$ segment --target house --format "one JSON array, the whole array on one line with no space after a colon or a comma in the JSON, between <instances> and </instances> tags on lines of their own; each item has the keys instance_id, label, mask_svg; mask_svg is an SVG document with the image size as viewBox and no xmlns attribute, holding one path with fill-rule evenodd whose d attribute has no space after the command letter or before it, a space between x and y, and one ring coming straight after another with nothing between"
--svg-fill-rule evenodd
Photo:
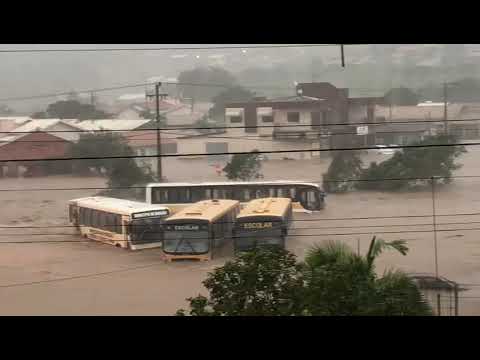
<instances>
[{"instance_id":1,"label":"house","mask_svg":"<svg viewBox=\"0 0 480 360\"><path fill-rule=\"evenodd\" d=\"M68 162L63 162L54 163L52 162L42 163L36 162L14 162L10 160L60 158L66 156L70 145L78 136L78 134L67 132L64 133L56 131L68 131L78 129L62 123L60 119L42 119L41 124L39 120L31 120L26 124L17 128L10 134L0 138L0 177L7 176L12 177L16 177L23 174L32 176L55 172L63 172L68 171ZM54 134L47 131L55 131Z\"/></svg>"},{"instance_id":2,"label":"house","mask_svg":"<svg viewBox=\"0 0 480 360\"><path fill-rule=\"evenodd\" d=\"M33 120L31 118L26 116L20 117L2 117L4 116L0 117L0 137L6 134L4 133L7 132L11 131L17 127L22 125L31 120Z\"/></svg>"},{"instance_id":3,"label":"house","mask_svg":"<svg viewBox=\"0 0 480 360\"><path fill-rule=\"evenodd\" d=\"M350 107L349 120L354 133L360 126L366 134L357 136L357 143L367 146L379 144L392 144L405 145L422 139L426 136L439 134L444 131L445 108L444 103L425 102L417 105L407 106L390 106L377 104L372 107L362 106ZM457 136L461 139L478 139L480 135L479 122L475 120L480 118L480 104L469 104L447 103L447 119L452 121L448 123L449 133Z\"/></svg>"},{"instance_id":4,"label":"house","mask_svg":"<svg viewBox=\"0 0 480 360\"><path fill-rule=\"evenodd\" d=\"M141 130L137 131L131 131L123 134L129 145L134 151L136 156L153 156L157 154L157 132L154 130ZM162 130L161 137L161 154L174 154L178 153L178 145L177 147L176 135L164 134ZM157 174L157 157L139 157L134 159L136 160L138 166L142 168L147 173Z\"/></svg>"},{"instance_id":5,"label":"house","mask_svg":"<svg viewBox=\"0 0 480 360\"><path fill-rule=\"evenodd\" d=\"M342 143L341 137L330 137L331 132L343 132L348 124L348 110L349 104L348 89L338 88L329 83L319 82L321 83L303 83L297 84L295 96L270 99L262 98L256 98L248 102L234 102L226 104L225 115L226 124L231 132L239 136L251 135L255 134L261 137L271 138L275 143L279 141L284 142L283 146L291 149L293 142L298 144L294 147L309 148L331 148ZM292 152L293 157L299 158L306 155L299 152L296 156ZM319 155L314 152L306 158ZM290 146L286 146L285 142L289 142Z\"/></svg>"}]
</instances>

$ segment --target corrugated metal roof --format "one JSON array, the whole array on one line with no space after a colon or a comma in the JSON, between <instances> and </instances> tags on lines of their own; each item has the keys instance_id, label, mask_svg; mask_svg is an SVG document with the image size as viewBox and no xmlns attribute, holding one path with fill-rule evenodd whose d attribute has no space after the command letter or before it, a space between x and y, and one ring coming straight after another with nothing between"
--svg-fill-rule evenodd
<instances>
[{"instance_id":1,"label":"corrugated metal roof","mask_svg":"<svg viewBox=\"0 0 480 360\"><path fill-rule=\"evenodd\" d=\"M0 144L2 146L21 138L27 135L32 132L39 131L48 132L48 130L54 126L61 124L65 126L69 127L73 130L77 130L82 129L75 124L75 120L49 119L34 119L12 130L13 133L0 138L2 141ZM71 138L68 133L64 134L60 132L53 135L59 138L69 141L71 141Z\"/></svg>"},{"instance_id":2,"label":"corrugated metal roof","mask_svg":"<svg viewBox=\"0 0 480 360\"><path fill-rule=\"evenodd\" d=\"M304 102L319 101L323 101L326 99L322 99L308 96L298 95L294 95L296 96L280 97L271 99L267 99L266 102Z\"/></svg>"},{"instance_id":3,"label":"corrugated metal roof","mask_svg":"<svg viewBox=\"0 0 480 360\"><path fill-rule=\"evenodd\" d=\"M126 131L135 129L149 122L149 119L96 119L94 120L86 120L75 122L75 126L76 126L84 130L114 130L119 131L124 130Z\"/></svg>"}]
</instances>

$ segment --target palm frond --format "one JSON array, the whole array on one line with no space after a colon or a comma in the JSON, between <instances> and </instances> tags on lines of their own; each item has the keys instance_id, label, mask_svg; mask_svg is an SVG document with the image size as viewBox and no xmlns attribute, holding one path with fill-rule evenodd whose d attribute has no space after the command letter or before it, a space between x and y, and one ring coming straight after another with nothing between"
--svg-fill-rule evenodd
<instances>
[{"instance_id":1,"label":"palm frond","mask_svg":"<svg viewBox=\"0 0 480 360\"><path fill-rule=\"evenodd\" d=\"M305 262L309 265L314 267L329 264L347 261L353 257L356 256L350 247L346 244L342 242L338 241L326 241L321 244L316 244L308 250L305 258Z\"/></svg>"},{"instance_id":2,"label":"palm frond","mask_svg":"<svg viewBox=\"0 0 480 360\"><path fill-rule=\"evenodd\" d=\"M409 248L405 245L407 244L405 240L396 240L389 242L385 241L381 239L377 239L375 235L371 241L366 257L369 266L373 266L374 260L386 249L395 249L403 255L407 255Z\"/></svg>"}]
</instances>

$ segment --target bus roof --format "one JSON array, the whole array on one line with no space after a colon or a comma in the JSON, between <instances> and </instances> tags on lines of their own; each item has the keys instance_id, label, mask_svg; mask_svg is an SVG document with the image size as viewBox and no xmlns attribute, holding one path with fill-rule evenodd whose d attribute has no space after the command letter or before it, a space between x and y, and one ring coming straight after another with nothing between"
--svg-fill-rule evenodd
<instances>
[{"instance_id":1,"label":"bus roof","mask_svg":"<svg viewBox=\"0 0 480 360\"><path fill-rule=\"evenodd\" d=\"M223 216L226 212L237 206L239 206L240 202L235 200L219 199L221 200L205 200L197 202L179 211L173 215L167 218L166 221L185 219L200 220L214 221L219 218Z\"/></svg>"},{"instance_id":2,"label":"bus roof","mask_svg":"<svg viewBox=\"0 0 480 360\"><path fill-rule=\"evenodd\" d=\"M261 198L250 201L241 211L237 216L237 219L248 217L257 216L283 216L292 202L290 198Z\"/></svg>"},{"instance_id":3,"label":"bus roof","mask_svg":"<svg viewBox=\"0 0 480 360\"><path fill-rule=\"evenodd\" d=\"M301 185L312 186L320 188L320 185L315 183L301 181L289 180L274 180L270 181L234 181L212 182L204 182L194 183L184 182L162 183L151 183L147 184L147 188L156 187L165 187L186 186L190 187L197 186L205 186L228 185Z\"/></svg>"},{"instance_id":4,"label":"bus roof","mask_svg":"<svg viewBox=\"0 0 480 360\"><path fill-rule=\"evenodd\" d=\"M115 213L123 215L130 215L133 213L156 210L169 210L168 207L151 204L123 199L114 198L97 196L89 197L74 199L69 201L70 204L75 204L81 207L91 208L97 210Z\"/></svg>"}]
</instances>

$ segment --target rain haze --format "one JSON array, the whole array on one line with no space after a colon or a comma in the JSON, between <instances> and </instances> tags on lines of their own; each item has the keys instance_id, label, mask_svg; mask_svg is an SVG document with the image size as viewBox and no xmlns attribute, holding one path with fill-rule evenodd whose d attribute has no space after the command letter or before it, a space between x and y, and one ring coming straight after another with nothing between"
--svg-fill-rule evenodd
<instances>
[{"instance_id":1,"label":"rain haze","mask_svg":"<svg viewBox=\"0 0 480 360\"><path fill-rule=\"evenodd\" d=\"M350 246L357 255L367 254L373 235L388 241L405 240L410 251L405 256L395 251L386 251L375 261L378 277L387 269L396 268L411 276L438 278L455 284L455 297L420 288L436 315L480 315L479 202L480 46L472 44L376 44L354 45L324 44L1 44L0 49L0 293L1 315L174 315L178 309L189 307L188 297L209 293L202 283L210 272L236 257L236 227L251 202L262 198L263 211L281 198L289 199L292 215L281 217L289 233L268 233L268 241L278 241L301 262L313 245L336 239ZM222 214L210 216L209 203L221 203ZM234 225L221 227L215 218ZM190 220L199 212L201 219Z\"/></svg>"}]
</instances>

